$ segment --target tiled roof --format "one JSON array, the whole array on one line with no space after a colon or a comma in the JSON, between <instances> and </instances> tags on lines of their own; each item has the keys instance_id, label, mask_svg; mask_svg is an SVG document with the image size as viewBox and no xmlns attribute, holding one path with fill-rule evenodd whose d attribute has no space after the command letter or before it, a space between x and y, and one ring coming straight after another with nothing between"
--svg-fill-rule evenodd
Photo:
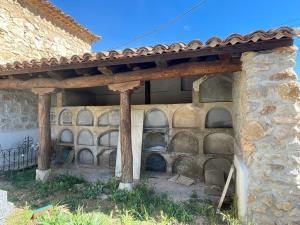
<instances>
[{"instance_id":1,"label":"tiled roof","mask_svg":"<svg viewBox=\"0 0 300 225\"><path fill-rule=\"evenodd\" d=\"M70 16L66 14L61 10L56 7L47 0L27 0L26 3L27 4L36 9L41 13L46 16L51 20L59 24L64 26L64 28L72 31L77 35L91 43L97 41L100 37L92 33L87 29L78 23Z\"/></svg>"},{"instance_id":2,"label":"tiled roof","mask_svg":"<svg viewBox=\"0 0 300 225\"><path fill-rule=\"evenodd\" d=\"M18 70L34 68L47 68L51 69L52 66L75 64L109 60L113 59L130 58L142 56L146 56L169 53L174 53L188 51L194 51L208 48L232 46L235 45L253 42L254 43L262 41L274 40L275 39L291 38L299 35L296 30L288 27L282 27L277 29L272 29L268 31L259 30L245 35L236 34L232 34L224 39L223 40L217 37L211 37L205 44L198 40L193 40L186 44L181 42L170 44L171 45L160 44L150 47L131 48L127 48L121 51L120 50L104 51L96 53L86 53L82 55L75 55L70 58L63 57L59 58L52 58L48 59L44 58L40 60L35 60L20 62L17 61L12 64L0 65L0 72L5 73L5 71Z\"/></svg>"}]
</instances>

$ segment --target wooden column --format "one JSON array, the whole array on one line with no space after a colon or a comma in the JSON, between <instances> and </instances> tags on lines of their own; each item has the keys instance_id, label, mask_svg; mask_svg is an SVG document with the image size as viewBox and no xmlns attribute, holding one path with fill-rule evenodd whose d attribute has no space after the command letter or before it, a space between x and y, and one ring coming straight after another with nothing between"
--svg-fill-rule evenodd
<instances>
[{"instance_id":1,"label":"wooden column","mask_svg":"<svg viewBox=\"0 0 300 225\"><path fill-rule=\"evenodd\" d=\"M39 137L39 141L38 162L38 170L42 171L45 170L49 170L50 168L51 152L51 136L50 115L51 100L51 96L50 94L55 90L52 88L35 88L37 89L32 89L33 92L38 95L38 115Z\"/></svg>"},{"instance_id":2,"label":"wooden column","mask_svg":"<svg viewBox=\"0 0 300 225\"><path fill-rule=\"evenodd\" d=\"M130 188L132 184L133 180L133 166L132 151L131 128L131 93L133 89L137 88L141 85L141 81L132 81L134 82L129 82L117 84L109 85L109 89L120 92L120 134L121 160L121 181L120 188Z\"/></svg>"}]
</instances>

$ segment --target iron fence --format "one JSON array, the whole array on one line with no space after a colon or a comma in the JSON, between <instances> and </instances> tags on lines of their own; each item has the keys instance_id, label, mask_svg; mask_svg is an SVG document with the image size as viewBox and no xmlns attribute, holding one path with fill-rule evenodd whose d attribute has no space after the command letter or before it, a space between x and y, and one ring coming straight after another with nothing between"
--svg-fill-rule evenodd
<instances>
[{"instance_id":1,"label":"iron fence","mask_svg":"<svg viewBox=\"0 0 300 225\"><path fill-rule=\"evenodd\" d=\"M21 170L27 168L32 167L37 165L37 159L38 145L33 143L33 139L32 138L28 136L19 144L15 147L6 149L2 149L0 145L0 173L7 172L5 171Z\"/></svg>"}]
</instances>

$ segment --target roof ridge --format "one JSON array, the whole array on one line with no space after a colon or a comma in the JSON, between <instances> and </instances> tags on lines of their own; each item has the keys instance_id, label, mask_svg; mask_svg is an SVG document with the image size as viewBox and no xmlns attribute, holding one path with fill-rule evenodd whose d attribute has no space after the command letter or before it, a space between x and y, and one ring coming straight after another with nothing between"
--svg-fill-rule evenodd
<instances>
[{"instance_id":1,"label":"roof ridge","mask_svg":"<svg viewBox=\"0 0 300 225\"><path fill-rule=\"evenodd\" d=\"M63 27L63 28L72 32L79 36L83 39L88 41L88 42L92 43L99 40L101 37L94 34L86 28L77 22L69 15L63 12L63 11L47 0L27 0L23 2L34 8L40 13L47 17L58 25Z\"/></svg>"}]
</instances>

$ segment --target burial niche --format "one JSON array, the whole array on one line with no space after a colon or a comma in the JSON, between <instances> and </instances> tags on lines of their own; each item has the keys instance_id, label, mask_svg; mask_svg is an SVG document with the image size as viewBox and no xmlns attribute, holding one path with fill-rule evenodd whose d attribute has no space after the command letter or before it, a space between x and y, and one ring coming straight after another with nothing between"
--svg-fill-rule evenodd
<instances>
[{"instance_id":1,"label":"burial niche","mask_svg":"<svg viewBox=\"0 0 300 225\"><path fill-rule=\"evenodd\" d=\"M221 158L212 158L214 159L209 159L204 165L204 170L205 184L212 185L224 185L230 169L230 163L227 159Z\"/></svg>"},{"instance_id":2,"label":"burial niche","mask_svg":"<svg viewBox=\"0 0 300 225\"><path fill-rule=\"evenodd\" d=\"M113 151L109 154L109 168L115 168L116 164L116 161L117 151L115 150Z\"/></svg>"},{"instance_id":3,"label":"burial niche","mask_svg":"<svg viewBox=\"0 0 300 225\"><path fill-rule=\"evenodd\" d=\"M86 126L92 126L93 124L93 115L91 111L87 109L84 109L80 111L79 112L77 116L77 125Z\"/></svg>"},{"instance_id":4,"label":"burial niche","mask_svg":"<svg viewBox=\"0 0 300 225\"><path fill-rule=\"evenodd\" d=\"M218 74L216 75L211 77L206 80L200 84L199 91L200 102L225 102L232 101L232 75L230 74Z\"/></svg>"},{"instance_id":5,"label":"burial niche","mask_svg":"<svg viewBox=\"0 0 300 225\"><path fill-rule=\"evenodd\" d=\"M178 153L199 154L198 153L198 140L190 133L183 131L178 133L172 138L168 151Z\"/></svg>"},{"instance_id":6,"label":"burial niche","mask_svg":"<svg viewBox=\"0 0 300 225\"><path fill-rule=\"evenodd\" d=\"M94 157L92 153L89 149L85 148L85 149L80 150L78 154L79 154L78 156L78 160L79 164L88 165L93 165L94 163Z\"/></svg>"},{"instance_id":7,"label":"burial niche","mask_svg":"<svg viewBox=\"0 0 300 225\"><path fill-rule=\"evenodd\" d=\"M167 166L167 164L164 158L159 154L150 154L146 159L146 171L161 172L166 172Z\"/></svg>"},{"instance_id":8,"label":"burial niche","mask_svg":"<svg viewBox=\"0 0 300 225\"><path fill-rule=\"evenodd\" d=\"M144 146L144 151L162 151L166 149L166 144L165 135L164 133L156 132L149 132L144 134L144 138L143 142Z\"/></svg>"},{"instance_id":9,"label":"burial niche","mask_svg":"<svg viewBox=\"0 0 300 225\"><path fill-rule=\"evenodd\" d=\"M207 154L233 154L233 150L234 144L233 138L231 135L224 133L214 133L206 136L205 136L203 145L204 153Z\"/></svg>"},{"instance_id":10,"label":"burial niche","mask_svg":"<svg viewBox=\"0 0 300 225\"><path fill-rule=\"evenodd\" d=\"M98 122L98 126L119 126L119 110L115 110L108 112L104 113L99 117Z\"/></svg>"},{"instance_id":11,"label":"burial niche","mask_svg":"<svg viewBox=\"0 0 300 225\"><path fill-rule=\"evenodd\" d=\"M98 139L98 144L99 146L112 147L116 148L118 144L118 140L119 132L118 130L113 130L111 131L105 132L105 133L100 135Z\"/></svg>"},{"instance_id":12,"label":"burial niche","mask_svg":"<svg viewBox=\"0 0 300 225\"><path fill-rule=\"evenodd\" d=\"M158 109L153 109L149 111L146 114L144 123L144 127L147 128L168 128L169 126L167 118L164 112Z\"/></svg>"},{"instance_id":13,"label":"burial niche","mask_svg":"<svg viewBox=\"0 0 300 225\"><path fill-rule=\"evenodd\" d=\"M65 109L60 113L59 120L59 124L62 125L72 125L72 119L73 115L71 111L69 109Z\"/></svg>"},{"instance_id":14,"label":"burial niche","mask_svg":"<svg viewBox=\"0 0 300 225\"><path fill-rule=\"evenodd\" d=\"M199 166L198 166L195 158L191 157L188 157L182 156L178 158L177 158L172 167L172 170L173 174L178 174L193 178L197 178L201 175Z\"/></svg>"},{"instance_id":15,"label":"burial niche","mask_svg":"<svg viewBox=\"0 0 300 225\"><path fill-rule=\"evenodd\" d=\"M73 144L74 141L74 137L72 131L68 129L64 129L61 133L60 138L60 142L63 143Z\"/></svg>"},{"instance_id":16,"label":"burial niche","mask_svg":"<svg viewBox=\"0 0 300 225\"><path fill-rule=\"evenodd\" d=\"M92 133L88 130L81 130L79 133L77 143L80 145L87 145L92 146L94 144L93 137Z\"/></svg>"},{"instance_id":17,"label":"burial niche","mask_svg":"<svg viewBox=\"0 0 300 225\"><path fill-rule=\"evenodd\" d=\"M178 128L193 128L200 127L201 123L201 116L198 110L190 106L183 106L175 111L173 118L173 127Z\"/></svg>"},{"instance_id":18,"label":"burial niche","mask_svg":"<svg viewBox=\"0 0 300 225\"><path fill-rule=\"evenodd\" d=\"M205 128L231 128L233 127L231 113L227 110L223 108L213 108L207 113L205 121Z\"/></svg>"}]
</instances>

